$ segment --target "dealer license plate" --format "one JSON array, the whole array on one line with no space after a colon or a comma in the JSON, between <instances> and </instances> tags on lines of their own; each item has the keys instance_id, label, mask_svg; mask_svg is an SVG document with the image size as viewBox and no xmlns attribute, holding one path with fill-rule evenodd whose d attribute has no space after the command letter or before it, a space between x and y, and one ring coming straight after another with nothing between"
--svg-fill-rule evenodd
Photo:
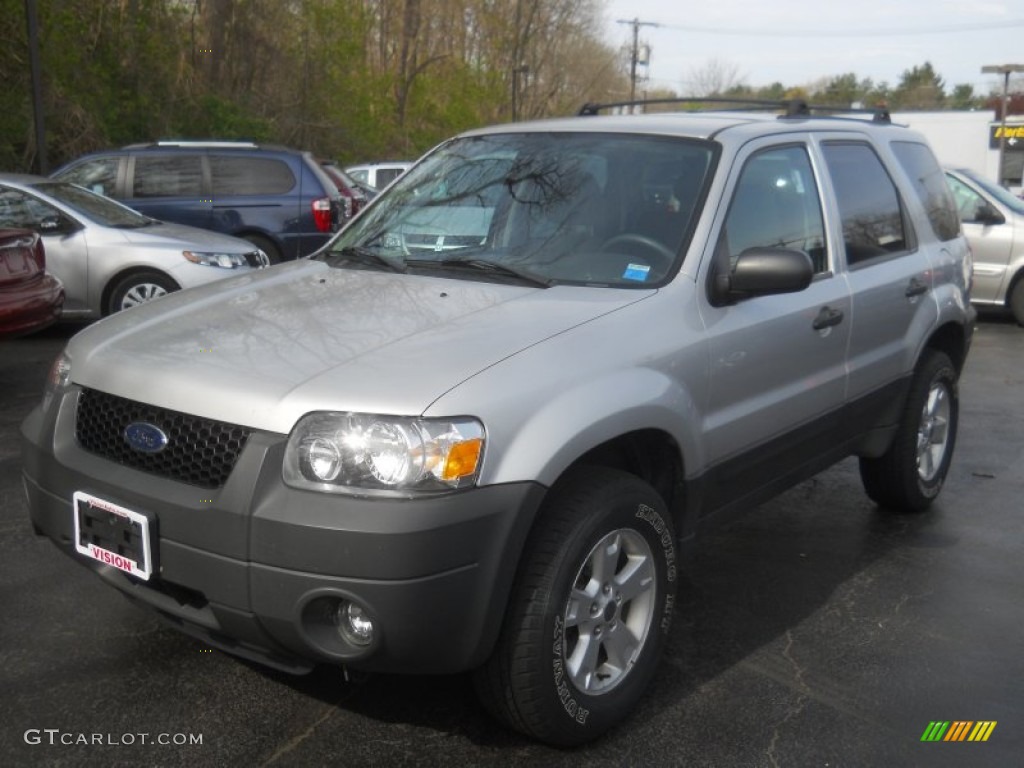
<instances>
[{"instance_id":1,"label":"dealer license plate","mask_svg":"<svg viewBox=\"0 0 1024 768\"><path fill-rule=\"evenodd\" d=\"M78 491L73 494L75 547L78 552L100 562L111 566L144 580L148 580L152 572L152 563L149 519L141 514L83 492Z\"/></svg>"}]
</instances>

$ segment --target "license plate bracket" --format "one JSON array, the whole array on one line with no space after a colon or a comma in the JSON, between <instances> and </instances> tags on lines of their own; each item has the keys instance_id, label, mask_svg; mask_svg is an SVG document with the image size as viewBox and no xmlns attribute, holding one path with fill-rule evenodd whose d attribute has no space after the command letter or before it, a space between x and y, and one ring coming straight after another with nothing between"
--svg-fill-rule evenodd
<instances>
[{"instance_id":1,"label":"license plate bracket","mask_svg":"<svg viewBox=\"0 0 1024 768\"><path fill-rule=\"evenodd\" d=\"M75 548L79 553L148 582L153 570L153 562L151 522L147 516L111 502L77 490L73 495Z\"/></svg>"}]
</instances>

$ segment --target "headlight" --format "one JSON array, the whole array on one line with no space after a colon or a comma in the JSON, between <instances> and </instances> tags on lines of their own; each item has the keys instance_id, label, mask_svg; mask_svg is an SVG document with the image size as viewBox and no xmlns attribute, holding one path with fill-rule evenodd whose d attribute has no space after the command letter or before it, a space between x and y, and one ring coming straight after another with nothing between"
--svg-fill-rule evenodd
<instances>
[{"instance_id":1,"label":"headlight","mask_svg":"<svg viewBox=\"0 0 1024 768\"><path fill-rule=\"evenodd\" d=\"M209 266L233 269L233 268L244 267L249 265L245 255L234 253L204 252L192 251L187 250L182 252L185 259L193 263L205 266Z\"/></svg>"},{"instance_id":2,"label":"headlight","mask_svg":"<svg viewBox=\"0 0 1024 768\"><path fill-rule=\"evenodd\" d=\"M320 412L304 416L291 432L285 456L284 481L295 487L354 494L377 490L420 491L442 491L468 487L476 482L481 467L485 438L482 424L471 418L447 419L427 419L354 413Z\"/></svg>"},{"instance_id":3,"label":"headlight","mask_svg":"<svg viewBox=\"0 0 1024 768\"><path fill-rule=\"evenodd\" d=\"M56 392L70 384L71 361L66 352L61 352L51 365L45 382L42 403L42 411L47 410Z\"/></svg>"}]
</instances>

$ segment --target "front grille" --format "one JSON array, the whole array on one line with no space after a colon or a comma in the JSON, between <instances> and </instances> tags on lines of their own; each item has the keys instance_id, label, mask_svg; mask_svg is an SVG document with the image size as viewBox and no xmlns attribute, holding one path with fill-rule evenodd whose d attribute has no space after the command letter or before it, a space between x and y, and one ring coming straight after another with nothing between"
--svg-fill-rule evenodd
<instances>
[{"instance_id":1,"label":"front grille","mask_svg":"<svg viewBox=\"0 0 1024 768\"><path fill-rule=\"evenodd\" d=\"M211 489L223 487L252 431L247 428L182 413L84 388L79 397L76 418L76 438L84 450L139 470L199 487ZM167 446L159 453L144 453L133 450L124 435L127 426L134 422L145 422L160 428L168 438Z\"/></svg>"}]
</instances>

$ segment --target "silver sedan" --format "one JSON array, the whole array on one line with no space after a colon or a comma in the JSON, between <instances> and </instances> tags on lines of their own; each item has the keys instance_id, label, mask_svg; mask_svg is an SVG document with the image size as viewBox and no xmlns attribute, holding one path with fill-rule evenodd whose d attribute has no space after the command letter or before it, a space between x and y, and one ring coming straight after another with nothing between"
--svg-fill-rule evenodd
<instances>
[{"instance_id":1,"label":"silver sedan","mask_svg":"<svg viewBox=\"0 0 1024 768\"><path fill-rule=\"evenodd\" d=\"M0 174L0 226L34 229L42 235L45 245L48 270L63 282L67 296L62 316L83 319L98 318L172 292L267 266L267 256L247 241L210 231L154 220L114 201L73 184L22 174Z\"/></svg>"},{"instance_id":2,"label":"silver sedan","mask_svg":"<svg viewBox=\"0 0 1024 768\"><path fill-rule=\"evenodd\" d=\"M971 298L973 303L980 306L1008 308L1019 325L1024 326L1024 202L994 182L973 171L965 169L946 169L946 176L959 210L963 232L967 238L973 254L974 276Z\"/></svg>"}]
</instances>

